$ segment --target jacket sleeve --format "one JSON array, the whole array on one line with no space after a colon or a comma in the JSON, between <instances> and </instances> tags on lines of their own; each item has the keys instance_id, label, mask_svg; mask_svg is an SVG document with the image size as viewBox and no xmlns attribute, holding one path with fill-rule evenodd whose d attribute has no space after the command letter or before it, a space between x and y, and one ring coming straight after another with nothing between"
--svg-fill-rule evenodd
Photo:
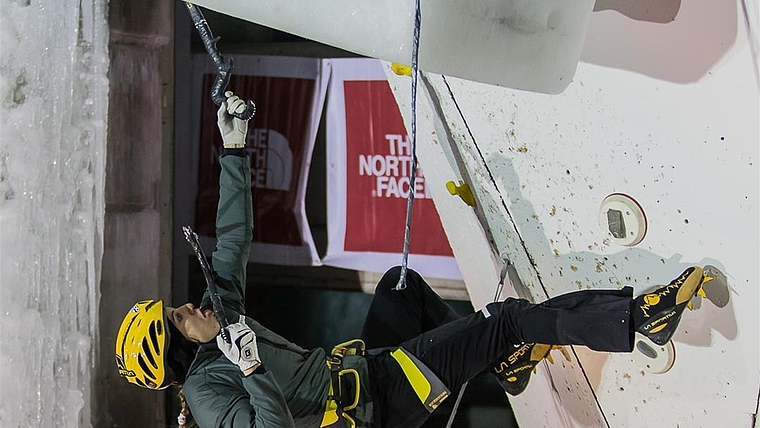
<instances>
[{"instance_id":1,"label":"jacket sleeve","mask_svg":"<svg viewBox=\"0 0 760 428\"><path fill-rule=\"evenodd\" d=\"M295 428L295 424L282 392L270 372L255 373L243 378L243 385L250 397L249 402L244 406L242 400L239 406L231 412L232 420L231 427L281 428Z\"/></svg>"},{"instance_id":2,"label":"jacket sleeve","mask_svg":"<svg viewBox=\"0 0 760 428\"><path fill-rule=\"evenodd\" d=\"M221 378L224 374L217 373L205 375L206 382L194 388L185 387L186 396L194 418L201 428L295 428L295 424L282 392L270 372L258 373L258 372L242 378L243 391ZM240 376L239 372L235 372L233 376Z\"/></svg>"},{"instance_id":3,"label":"jacket sleeve","mask_svg":"<svg viewBox=\"0 0 760 428\"><path fill-rule=\"evenodd\" d=\"M241 314L245 313L244 306L244 298L246 279L246 269L253 233L253 218L250 162L248 156L231 155L224 153L220 159L221 169L220 178L219 201L216 218L217 247L212 256L212 264L217 277L218 292L225 307ZM211 303L206 291L201 306Z\"/></svg>"}]
</instances>

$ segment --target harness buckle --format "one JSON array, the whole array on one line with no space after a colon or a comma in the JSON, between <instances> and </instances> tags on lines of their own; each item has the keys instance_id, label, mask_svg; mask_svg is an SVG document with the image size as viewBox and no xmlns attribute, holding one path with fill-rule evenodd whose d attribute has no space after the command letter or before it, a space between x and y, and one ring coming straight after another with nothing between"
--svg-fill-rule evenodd
<instances>
[{"instance_id":1,"label":"harness buckle","mask_svg":"<svg viewBox=\"0 0 760 428\"><path fill-rule=\"evenodd\" d=\"M325 412L320 426L321 428L346 426L350 428L355 428L356 424L353 418L346 413L354 409L358 406L360 397L360 377L358 372L354 369L345 369L343 365L343 361L346 356L363 356L366 348L364 342L360 339L355 339L336 345L332 350L326 361L330 371L330 382ZM355 390L350 404L344 406L343 397L343 385L342 378L347 375L352 376L355 383Z\"/></svg>"}]
</instances>

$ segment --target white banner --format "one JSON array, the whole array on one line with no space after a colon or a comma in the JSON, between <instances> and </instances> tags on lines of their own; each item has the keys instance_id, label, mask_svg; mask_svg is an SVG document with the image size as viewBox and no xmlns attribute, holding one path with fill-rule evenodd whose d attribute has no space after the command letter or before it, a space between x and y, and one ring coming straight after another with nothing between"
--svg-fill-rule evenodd
<instances>
[{"instance_id":1,"label":"white banner","mask_svg":"<svg viewBox=\"0 0 760 428\"><path fill-rule=\"evenodd\" d=\"M407 201L410 190L411 142L395 99L386 79L382 63L374 59L335 59L325 61L331 64L331 72L327 113L328 249L322 262L326 265L358 270L382 272L402 261ZM419 164L414 191L415 198L411 233L409 267L428 277L448 279L461 279L460 273L426 184L422 169Z\"/></svg>"}]
</instances>

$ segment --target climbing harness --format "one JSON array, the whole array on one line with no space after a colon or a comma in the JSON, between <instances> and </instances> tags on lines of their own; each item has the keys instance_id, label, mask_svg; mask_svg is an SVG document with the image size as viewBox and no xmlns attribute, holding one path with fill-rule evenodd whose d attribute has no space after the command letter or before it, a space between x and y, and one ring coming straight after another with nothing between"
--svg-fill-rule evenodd
<instances>
[{"instance_id":1,"label":"climbing harness","mask_svg":"<svg viewBox=\"0 0 760 428\"><path fill-rule=\"evenodd\" d=\"M348 356L365 356L365 343L359 338L336 345L332 350L326 361L330 372L330 383L325 411L319 428L356 428L355 420L347 413L359 405L361 385L358 370L344 367L344 359ZM431 413L450 395L450 391L438 377L423 363L411 353L403 348L398 348L389 354L399 365L421 403Z\"/></svg>"},{"instance_id":2,"label":"climbing harness","mask_svg":"<svg viewBox=\"0 0 760 428\"><path fill-rule=\"evenodd\" d=\"M185 2L196 29L209 55L214 63L217 67L217 76L212 86L211 93L211 100L218 106L226 101L225 91L230 79L233 66L233 62L231 58L222 56L216 45L219 38L214 38L210 28L201 11L198 7L189 2ZM241 113L232 113L232 116L236 117L242 120L248 120L256 113L256 105L250 100L248 100L246 109Z\"/></svg>"},{"instance_id":3,"label":"climbing harness","mask_svg":"<svg viewBox=\"0 0 760 428\"><path fill-rule=\"evenodd\" d=\"M395 289L402 290L406 288L406 277L410 243L410 236L413 208L415 183L417 166L416 151L416 109L418 66L418 57L421 19L420 4L420 0L415 0L415 11L413 41L412 58L411 109L411 156L410 189L407 204L403 253L402 260L400 277Z\"/></svg>"},{"instance_id":4,"label":"climbing harness","mask_svg":"<svg viewBox=\"0 0 760 428\"><path fill-rule=\"evenodd\" d=\"M358 406L360 397L360 377L357 370L344 367L343 363L345 356L363 356L366 348L365 343L360 339L355 339L336 345L332 350L327 360L327 364L330 371L330 382L325 412L319 428L355 428L356 424L354 420L347 412L354 409ZM353 390L351 390L351 379L353 383Z\"/></svg>"}]
</instances>

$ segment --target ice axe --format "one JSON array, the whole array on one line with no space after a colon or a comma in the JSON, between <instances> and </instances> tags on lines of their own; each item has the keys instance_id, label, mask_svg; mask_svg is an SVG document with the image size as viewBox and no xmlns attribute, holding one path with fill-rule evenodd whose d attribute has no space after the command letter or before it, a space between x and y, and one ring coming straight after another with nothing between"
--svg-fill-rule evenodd
<instances>
[{"instance_id":1,"label":"ice axe","mask_svg":"<svg viewBox=\"0 0 760 428\"><path fill-rule=\"evenodd\" d=\"M229 324L224 311L220 297L217 291L216 286L210 266L200 245L197 234L188 226L184 226L183 231L186 239L190 244L194 252L200 263L208 288L214 314L220 325L222 338L228 343L230 343L230 339L227 327Z\"/></svg>"},{"instance_id":2,"label":"ice axe","mask_svg":"<svg viewBox=\"0 0 760 428\"><path fill-rule=\"evenodd\" d=\"M190 2L184 2L187 7L196 29L207 51L217 68L217 76L212 86L211 93L211 100L218 106L226 101L225 90L229 82L233 65L232 59L223 57L217 48L216 43L219 39L214 37L209 26L200 9ZM241 113L232 113L233 116L243 120L248 120L256 113L256 105L250 100L248 100L246 110Z\"/></svg>"}]
</instances>

